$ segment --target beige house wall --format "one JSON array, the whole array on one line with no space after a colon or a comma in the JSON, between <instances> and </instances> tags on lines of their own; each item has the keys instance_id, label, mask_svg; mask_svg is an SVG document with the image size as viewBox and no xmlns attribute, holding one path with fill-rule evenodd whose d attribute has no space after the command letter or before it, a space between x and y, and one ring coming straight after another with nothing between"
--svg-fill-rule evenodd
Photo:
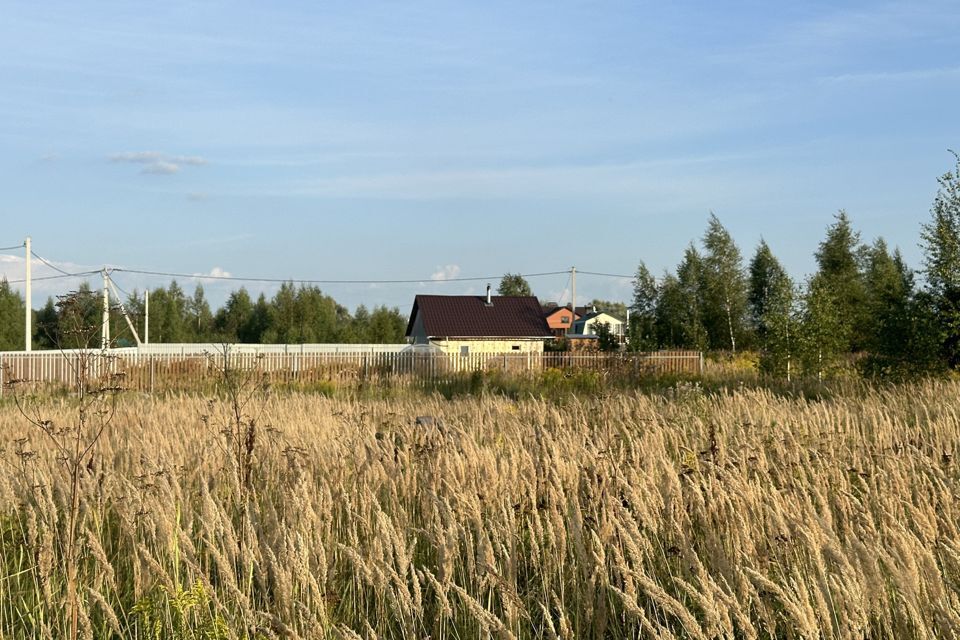
<instances>
[{"instance_id":1,"label":"beige house wall","mask_svg":"<svg viewBox=\"0 0 960 640\"><path fill-rule=\"evenodd\" d=\"M436 340L430 341L446 353L452 355L460 355L462 346L469 346L469 355L494 354L515 354L544 353L544 339L521 339L505 340L483 339L455 339L453 340ZM518 350L514 350L513 346L519 346Z\"/></svg>"}]
</instances>

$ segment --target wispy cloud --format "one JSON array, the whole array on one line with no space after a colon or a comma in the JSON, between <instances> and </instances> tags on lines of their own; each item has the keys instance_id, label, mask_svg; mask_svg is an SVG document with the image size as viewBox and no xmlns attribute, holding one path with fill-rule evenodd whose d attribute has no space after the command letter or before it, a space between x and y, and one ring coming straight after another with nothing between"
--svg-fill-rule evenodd
<instances>
[{"instance_id":1,"label":"wispy cloud","mask_svg":"<svg viewBox=\"0 0 960 640\"><path fill-rule=\"evenodd\" d=\"M213 278L228 278L232 277L232 273L218 266L214 266L209 272L205 273L194 273L193 275L198 278L202 278L206 277Z\"/></svg>"},{"instance_id":2,"label":"wispy cloud","mask_svg":"<svg viewBox=\"0 0 960 640\"><path fill-rule=\"evenodd\" d=\"M151 175L172 175L180 172L184 166L202 166L209 163L205 158L198 156L170 155L155 151L138 151L136 152L125 152L112 154L108 157L111 162L144 165L140 173Z\"/></svg>"},{"instance_id":3,"label":"wispy cloud","mask_svg":"<svg viewBox=\"0 0 960 640\"><path fill-rule=\"evenodd\" d=\"M159 160L148 164L142 169L141 173L145 174L160 175L170 175L180 172L180 165L167 161Z\"/></svg>"},{"instance_id":4,"label":"wispy cloud","mask_svg":"<svg viewBox=\"0 0 960 640\"><path fill-rule=\"evenodd\" d=\"M869 82L908 81L938 79L960 75L960 67L945 67L921 69L913 69L893 71L876 71L852 73L833 75L822 78L822 82L839 84L841 83L860 82L864 83Z\"/></svg>"},{"instance_id":5,"label":"wispy cloud","mask_svg":"<svg viewBox=\"0 0 960 640\"><path fill-rule=\"evenodd\" d=\"M432 274L430 278L433 281L446 281L458 277L461 271L460 265L450 264L441 267L437 267L437 271Z\"/></svg>"}]
</instances>

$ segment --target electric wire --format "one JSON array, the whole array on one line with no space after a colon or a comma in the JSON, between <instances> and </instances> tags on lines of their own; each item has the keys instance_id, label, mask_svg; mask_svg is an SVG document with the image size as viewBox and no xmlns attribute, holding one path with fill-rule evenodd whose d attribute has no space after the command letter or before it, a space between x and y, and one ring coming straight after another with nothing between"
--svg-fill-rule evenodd
<instances>
[{"instance_id":1,"label":"electric wire","mask_svg":"<svg viewBox=\"0 0 960 640\"><path fill-rule=\"evenodd\" d=\"M413 284L426 283L467 282L500 280L503 276L463 277L444 278L436 280L429 278L407 279L313 279L246 277L179 273L115 267L110 271L143 275L191 279L270 283L331 284ZM527 278L567 274L567 270L535 273L518 274L522 277Z\"/></svg>"},{"instance_id":2,"label":"electric wire","mask_svg":"<svg viewBox=\"0 0 960 640\"><path fill-rule=\"evenodd\" d=\"M56 266L52 263L36 253L31 250L31 255L39 260L44 264L54 270L66 276L72 276L76 274L66 271Z\"/></svg>"},{"instance_id":3,"label":"electric wire","mask_svg":"<svg viewBox=\"0 0 960 640\"><path fill-rule=\"evenodd\" d=\"M70 273L46 276L35 277L31 277L31 282L42 281L71 278L74 277L81 277L100 273L99 269L85 272ZM28 280L25 278L20 278L22 279L7 280L8 284L24 283Z\"/></svg>"},{"instance_id":4,"label":"electric wire","mask_svg":"<svg viewBox=\"0 0 960 640\"><path fill-rule=\"evenodd\" d=\"M577 274L590 275L595 276L617 278L634 278L633 275L618 274L597 272L585 271L577 270Z\"/></svg>"},{"instance_id":5,"label":"electric wire","mask_svg":"<svg viewBox=\"0 0 960 640\"><path fill-rule=\"evenodd\" d=\"M4 251L18 249L23 248L25 247L25 243L21 243L21 244L13 246L5 247L0 247L0 251Z\"/></svg>"},{"instance_id":6,"label":"electric wire","mask_svg":"<svg viewBox=\"0 0 960 640\"><path fill-rule=\"evenodd\" d=\"M119 291L128 296L128 298L132 298L133 297L131 293L130 293L117 283L115 279L111 277L110 281Z\"/></svg>"}]
</instances>

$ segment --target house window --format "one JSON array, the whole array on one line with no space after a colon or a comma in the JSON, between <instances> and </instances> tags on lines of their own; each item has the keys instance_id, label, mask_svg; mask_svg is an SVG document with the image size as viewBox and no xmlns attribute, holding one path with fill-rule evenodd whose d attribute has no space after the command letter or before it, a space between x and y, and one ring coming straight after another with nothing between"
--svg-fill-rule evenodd
<instances>
[{"instance_id":1,"label":"house window","mask_svg":"<svg viewBox=\"0 0 960 640\"><path fill-rule=\"evenodd\" d=\"M469 347L468 345L464 345L460 347L460 355L463 356L468 356L469 354Z\"/></svg>"},{"instance_id":2,"label":"house window","mask_svg":"<svg viewBox=\"0 0 960 640\"><path fill-rule=\"evenodd\" d=\"M520 345L512 345L512 351L520 351Z\"/></svg>"},{"instance_id":3,"label":"house window","mask_svg":"<svg viewBox=\"0 0 960 640\"><path fill-rule=\"evenodd\" d=\"M570 317L568 316L562 316L560 320L562 324L568 324L570 321Z\"/></svg>"}]
</instances>

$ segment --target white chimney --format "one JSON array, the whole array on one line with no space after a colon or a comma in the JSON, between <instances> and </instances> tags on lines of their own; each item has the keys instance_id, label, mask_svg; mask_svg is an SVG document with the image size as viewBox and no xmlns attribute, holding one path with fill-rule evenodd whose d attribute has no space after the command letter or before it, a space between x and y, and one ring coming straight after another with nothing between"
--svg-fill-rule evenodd
<instances>
[{"instance_id":1,"label":"white chimney","mask_svg":"<svg viewBox=\"0 0 960 640\"><path fill-rule=\"evenodd\" d=\"M488 305L492 305L491 288L490 284L488 282L486 289L486 304Z\"/></svg>"}]
</instances>

